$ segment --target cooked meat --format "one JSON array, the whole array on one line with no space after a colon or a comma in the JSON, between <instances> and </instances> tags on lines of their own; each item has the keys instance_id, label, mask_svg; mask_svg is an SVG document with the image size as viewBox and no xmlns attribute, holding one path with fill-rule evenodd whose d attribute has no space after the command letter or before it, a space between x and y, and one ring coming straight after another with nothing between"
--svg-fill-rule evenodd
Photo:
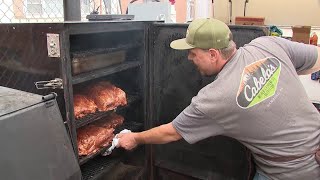
<instances>
[{"instance_id":1,"label":"cooked meat","mask_svg":"<svg viewBox=\"0 0 320 180\"><path fill-rule=\"evenodd\" d=\"M74 108L75 118L77 119L81 118L90 113L95 113L97 109L97 105L95 104L93 100L83 95L77 94L75 95L74 96Z\"/></svg>"},{"instance_id":2,"label":"cooked meat","mask_svg":"<svg viewBox=\"0 0 320 180\"><path fill-rule=\"evenodd\" d=\"M111 142L114 136L113 132L115 128L123 123L124 119L122 116L116 114L116 113L112 113L105 118L99 121L79 129L77 131L78 151L80 156L89 155L96 153L100 148L108 146Z\"/></svg>"},{"instance_id":3,"label":"cooked meat","mask_svg":"<svg viewBox=\"0 0 320 180\"><path fill-rule=\"evenodd\" d=\"M114 135L113 133L114 129L112 128L106 129L108 128L99 127L94 125L90 125L85 127L78 130L77 135L78 146L79 154L80 156L84 155L88 155L96 153L99 149L105 146L109 145Z\"/></svg>"},{"instance_id":4,"label":"cooked meat","mask_svg":"<svg viewBox=\"0 0 320 180\"><path fill-rule=\"evenodd\" d=\"M99 111L107 111L112 110L119 106L122 106L127 105L126 95L124 91L108 82L103 81L96 84L90 88L88 88L86 93L89 97L93 99L97 106Z\"/></svg>"}]
</instances>

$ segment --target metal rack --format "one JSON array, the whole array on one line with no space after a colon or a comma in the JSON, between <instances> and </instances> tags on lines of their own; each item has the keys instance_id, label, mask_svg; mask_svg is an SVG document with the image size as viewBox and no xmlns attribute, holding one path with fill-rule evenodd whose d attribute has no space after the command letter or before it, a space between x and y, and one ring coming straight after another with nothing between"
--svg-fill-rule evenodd
<instances>
[{"instance_id":1,"label":"metal rack","mask_svg":"<svg viewBox=\"0 0 320 180\"><path fill-rule=\"evenodd\" d=\"M90 50L84 51L80 51L72 52L71 55L72 58L81 58L94 55L100 54L104 54L118 51L125 50L132 48L135 48L140 47L144 44L140 43L132 43L134 44L129 44L121 45L117 47L109 48L102 48Z\"/></svg>"},{"instance_id":2,"label":"metal rack","mask_svg":"<svg viewBox=\"0 0 320 180\"><path fill-rule=\"evenodd\" d=\"M96 70L89 72L80 74L73 77L72 82L73 84L77 84L81 83L94 79L102 77L119 72L132 68L138 67L142 65L143 64L139 61L130 61L126 62L108 67L102 69Z\"/></svg>"},{"instance_id":3,"label":"metal rack","mask_svg":"<svg viewBox=\"0 0 320 180\"><path fill-rule=\"evenodd\" d=\"M109 171L121 161L121 158L119 157L96 157L89 162L81 166L82 175L82 179L84 180L95 179L99 177L103 172L108 171Z\"/></svg>"}]
</instances>

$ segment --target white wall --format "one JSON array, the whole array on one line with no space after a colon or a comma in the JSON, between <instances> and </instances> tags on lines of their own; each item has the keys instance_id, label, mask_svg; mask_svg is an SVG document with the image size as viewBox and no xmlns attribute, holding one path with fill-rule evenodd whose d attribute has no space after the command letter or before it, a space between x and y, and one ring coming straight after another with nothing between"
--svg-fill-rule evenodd
<instances>
[{"instance_id":1,"label":"white wall","mask_svg":"<svg viewBox=\"0 0 320 180\"><path fill-rule=\"evenodd\" d=\"M246 16L258 16L265 17L266 19L265 23L271 25L301 25L320 26L320 0L249 0L249 2L247 5ZM216 18L221 20L228 23L229 14L229 10L228 8L229 4L229 0L215 0L214 10ZM234 23L234 16L243 16L243 12L245 0L232 0L233 6L232 10L233 18L232 22Z\"/></svg>"},{"instance_id":2,"label":"white wall","mask_svg":"<svg viewBox=\"0 0 320 180\"><path fill-rule=\"evenodd\" d=\"M229 1L227 0L214 0L214 16L215 18L220 20L226 23L229 23L229 12L230 14L229 5ZM232 0L234 1L236 0Z\"/></svg>"}]
</instances>

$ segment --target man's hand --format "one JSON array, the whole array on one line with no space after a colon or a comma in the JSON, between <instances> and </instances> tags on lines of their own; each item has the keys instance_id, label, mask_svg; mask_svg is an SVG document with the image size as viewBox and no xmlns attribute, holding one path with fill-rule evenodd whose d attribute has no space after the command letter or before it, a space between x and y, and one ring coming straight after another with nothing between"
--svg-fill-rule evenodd
<instances>
[{"instance_id":1,"label":"man's hand","mask_svg":"<svg viewBox=\"0 0 320 180\"><path fill-rule=\"evenodd\" d=\"M135 138L135 133L121 133L116 136L120 139L119 140L117 147L121 147L127 150L131 150L135 148L138 144Z\"/></svg>"}]
</instances>

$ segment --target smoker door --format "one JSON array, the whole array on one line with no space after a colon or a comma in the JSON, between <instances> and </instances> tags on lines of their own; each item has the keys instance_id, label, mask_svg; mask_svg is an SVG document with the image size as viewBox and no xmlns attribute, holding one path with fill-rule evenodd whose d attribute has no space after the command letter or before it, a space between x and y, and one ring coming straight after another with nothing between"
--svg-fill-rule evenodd
<instances>
[{"instance_id":1,"label":"smoker door","mask_svg":"<svg viewBox=\"0 0 320 180\"><path fill-rule=\"evenodd\" d=\"M80 168L65 127L54 95L42 96L0 86L0 140L1 144L0 163L0 169L1 179L20 180L20 179L29 180L81 180L81 175Z\"/></svg>"},{"instance_id":2,"label":"smoker door","mask_svg":"<svg viewBox=\"0 0 320 180\"><path fill-rule=\"evenodd\" d=\"M48 23L33 23L1 24L0 22L0 35L1 33L0 42L0 86L3 86L20 90L37 94L45 95L53 91L52 89L37 89L34 83L40 81L46 81L58 78L62 78L60 71L60 67L61 57L49 57L47 49L47 34L49 33L60 34L63 29L63 23L57 23L52 24Z\"/></svg>"},{"instance_id":3,"label":"smoker door","mask_svg":"<svg viewBox=\"0 0 320 180\"><path fill-rule=\"evenodd\" d=\"M172 40L184 37L187 28L187 24L156 24L151 27L150 32L151 35L149 52L151 79L150 103L152 107L150 118L152 121L152 126L156 126L170 122L186 107L190 104L192 97L196 95L201 88L214 80L214 77L208 78L203 78L192 63L193 62L187 60L187 51L179 51L171 49L169 45ZM156 170L155 179L168 179L170 175L169 171L178 173L183 176L174 176L184 179L196 178L197 179L247 179L250 171L250 157L245 147L236 140L223 136L209 138L192 145L183 140L165 145L155 145L152 155L153 163ZM266 35L266 29L261 27L229 26L234 35L234 39L238 47L242 46L257 37Z\"/></svg>"}]
</instances>

